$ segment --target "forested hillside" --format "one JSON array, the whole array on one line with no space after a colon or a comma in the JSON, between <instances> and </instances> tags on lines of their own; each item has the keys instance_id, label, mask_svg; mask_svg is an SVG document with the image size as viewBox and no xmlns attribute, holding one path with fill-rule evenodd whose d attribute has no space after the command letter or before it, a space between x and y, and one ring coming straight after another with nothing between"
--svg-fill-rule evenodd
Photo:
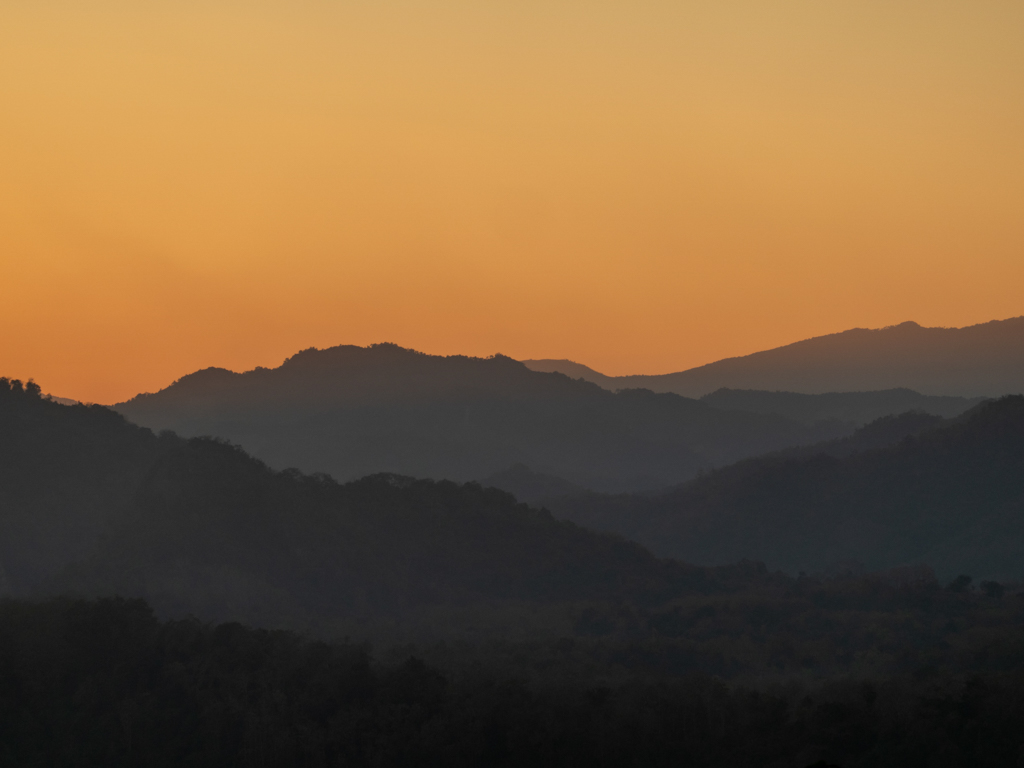
<instances>
[{"instance_id":1,"label":"forested hillside","mask_svg":"<svg viewBox=\"0 0 1024 768\"><path fill-rule=\"evenodd\" d=\"M345 484L291 470L277 473L228 443L153 433L100 406L64 406L41 397L38 387L0 379L0 556L4 577L0 621L0 764L109 766L492 765L809 765L820 759L848 767L942 762L1000 767L1018 748L1021 721L1016 678L1024 664L1024 602L1019 583L938 579L926 565L864 573L851 564L828 575L789 576L748 560L710 569L656 558L637 544L560 522L498 490L380 474ZM979 496L973 478L992 484L993 499L1019 480L1016 461L1022 403L1008 400L984 406L961 424L909 438L895 448L838 458L770 458L710 474L694 485L709 499L739 492L760 467L892 466L893 476L914 476L916 450L953 475L939 492ZM852 468L808 486L820 495L849 493Z\"/></svg>"},{"instance_id":2,"label":"forested hillside","mask_svg":"<svg viewBox=\"0 0 1024 768\"><path fill-rule=\"evenodd\" d=\"M401 615L425 606L457 606L489 601L549 602L624 597L641 601L685 588L704 576L694 569L659 561L635 544L559 522L495 489L378 474L342 486L326 476L307 476L295 471L274 472L236 447L210 439L185 440L168 433L157 436L101 406L63 406L40 397L38 390L3 381L0 387L0 560L6 591L17 596L63 591L147 597L165 614L245 619L266 626L318 625L336 619Z\"/></svg>"},{"instance_id":3,"label":"forested hillside","mask_svg":"<svg viewBox=\"0 0 1024 768\"><path fill-rule=\"evenodd\" d=\"M510 675L491 661L468 672L440 668L407 653L383 664L360 645L312 643L289 633L257 631L237 625L205 626L195 621L159 623L140 602L110 601L91 603L64 600L35 605L0 601L0 764L12 766L50 765L107 768L162 766L293 768L300 766L349 766L476 768L483 766L694 766L698 768L835 765L851 768L947 765L998 768L1017 764L1024 721L1019 671L978 672L967 678L937 676L935 671L880 680L856 677L827 682L804 680L764 689L730 685L706 675L611 682L602 675L568 682L549 671L541 681Z\"/></svg>"},{"instance_id":4,"label":"forested hillside","mask_svg":"<svg viewBox=\"0 0 1024 768\"><path fill-rule=\"evenodd\" d=\"M692 399L640 390L611 393L595 385L558 374L537 373L509 358L438 357L385 344L364 348L350 346L302 351L277 368L235 373L218 368L199 371L154 394L141 395L115 408L133 422L156 430L170 429L185 437L208 435L229 439L278 470L293 466L307 472L325 472L342 481L382 472L458 481L479 480L519 463L586 488L615 492L660 489L693 477L699 470L722 465L753 455L849 434L853 425L837 422L809 424L783 416L720 410Z\"/></svg>"},{"instance_id":5,"label":"forested hillside","mask_svg":"<svg viewBox=\"0 0 1024 768\"><path fill-rule=\"evenodd\" d=\"M0 552L6 593L23 598L65 593L146 598L162 616L197 616L205 620L238 620L268 628L292 627L324 637L346 634L379 641L548 642L561 637L595 638L604 643L639 643L626 667L755 675L769 668L844 669L875 646L869 667L880 671L904 668L923 652L934 661L959 666L950 622L972 604L940 586L927 568L863 577L848 571L841 582L803 582L749 561L708 568L657 559L637 544L558 521L495 489L380 474L347 484L294 471L274 472L236 447L212 440L157 436L102 407L63 406L40 397L37 388L4 381L0 387ZM604 648L590 664L606 667L616 652ZM913 632L906 624L909 610L919 612ZM983 623L1003 626L999 611ZM829 632L806 630L825 621Z\"/></svg>"},{"instance_id":6,"label":"forested hillside","mask_svg":"<svg viewBox=\"0 0 1024 768\"><path fill-rule=\"evenodd\" d=\"M909 564L928 564L945 578L964 572L975 576L1020 579L1024 572L1024 397L1014 396L980 405L955 423L915 434L918 426L927 426L929 418L910 416L869 425L861 436L823 446L820 451L798 450L741 462L656 496L572 496L551 504L558 514L594 529L616 531L650 547L655 553L701 564L725 563L748 557L791 572L827 570L854 561L871 570ZM885 443L893 430L911 435L894 446L872 450L873 436Z\"/></svg>"}]
</instances>

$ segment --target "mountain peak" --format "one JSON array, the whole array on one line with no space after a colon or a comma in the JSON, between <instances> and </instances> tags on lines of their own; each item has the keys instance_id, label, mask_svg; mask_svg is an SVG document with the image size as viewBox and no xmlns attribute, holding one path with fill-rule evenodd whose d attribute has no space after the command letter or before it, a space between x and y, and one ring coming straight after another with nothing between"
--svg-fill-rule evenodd
<instances>
[{"instance_id":1,"label":"mountain peak","mask_svg":"<svg viewBox=\"0 0 1024 768\"><path fill-rule=\"evenodd\" d=\"M1024 393L1024 316L958 328L927 327L911 320L878 329L858 328L815 337L743 356L733 357L683 371L661 375L606 376L572 361L542 360L524 361L535 370L559 371L574 378L582 376L610 390L635 387L699 398L720 389L779 391L810 394L908 389L926 395L974 397Z\"/></svg>"}]
</instances>

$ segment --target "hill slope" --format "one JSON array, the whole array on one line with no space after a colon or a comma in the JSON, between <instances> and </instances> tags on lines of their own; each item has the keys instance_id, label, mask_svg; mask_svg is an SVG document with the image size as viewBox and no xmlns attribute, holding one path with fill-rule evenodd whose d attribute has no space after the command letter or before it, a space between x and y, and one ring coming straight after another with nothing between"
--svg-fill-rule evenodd
<instances>
[{"instance_id":1,"label":"hill slope","mask_svg":"<svg viewBox=\"0 0 1024 768\"><path fill-rule=\"evenodd\" d=\"M241 619L263 626L327 626L338 617L402 616L423 607L523 601L539 603L628 596L643 603L644 595L676 591L703 578L699 570L659 561L637 545L559 522L497 490L379 475L341 486L329 478L273 471L233 446L207 439L183 440L168 433L158 437L100 406L62 406L0 378L0 570L3 593L22 596L64 591L144 597L165 613L217 619Z\"/></svg>"},{"instance_id":2,"label":"hill slope","mask_svg":"<svg viewBox=\"0 0 1024 768\"><path fill-rule=\"evenodd\" d=\"M274 467L326 472L342 481L380 472L462 481L480 479L520 463L587 488L610 491L655 489L681 482L703 468L723 465L744 457L849 433L847 424L807 425L779 415L720 410L695 400L638 390L616 393L558 374L533 372L521 363L499 356L490 359L430 356L389 344L363 348L350 346L300 352L278 368L236 373L214 368L191 374L158 393L143 395L114 407L135 423L157 430L169 429L185 436L212 435L232 440Z\"/></svg>"},{"instance_id":3,"label":"hill slope","mask_svg":"<svg viewBox=\"0 0 1024 768\"><path fill-rule=\"evenodd\" d=\"M662 375L608 377L569 361L525 361L539 370L562 371L571 376L581 376L610 389L640 387L659 392L672 392L689 397L700 397L722 388L795 392L799 393L860 392L906 388L928 395L995 396L1024 393L1024 316L961 328L927 328L911 322L880 329L857 329L809 339L745 356L726 359L684 371Z\"/></svg>"},{"instance_id":4,"label":"hill slope","mask_svg":"<svg viewBox=\"0 0 1024 768\"><path fill-rule=\"evenodd\" d=\"M852 453L843 440L815 455L779 455L753 459L716 471L660 496L589 496L563 499L551 504L559 515L594 528L618 532L650 547L654 553L703 564L731 562L746 556L792 572L828 569L855 560L872 570L916 563L928 564L943 578L966 572L975 576L1018 579L1024 576L1024 397L1014 396L981 405L954 424L911 436L893 447ZM870 447L878 432L914 427L894 421L873 425L855 445Z\"/></svg>"},{"instance_id":5,"label":"hill slope","mask_svg":"<svg viewBox=\"0 0 1024 768\"><path fill-rule=\"evenodd\" d=\"M606 682L635 674L658 679L700 671L752 679L793 671L815 675L909 672L930 665L952 670L997 672L1020 663L1020 601L992 582L980 592L940 589L927 567L841 579L792 579L750 562L713 570L658 560L636 544L561 523L497 490L381 475L341 486L325 478L271 470L234 447L210 440L151 435L103 407L62 406L0 379L0 554L5 574L4 594L35 598L52 593L145 597L165 616L244 621L265 628L292 627L327 637L352 636L382 644L416 642L445 667L474 677L483 665L517 679ZM67 600L50 603L58 612L1 599L0 644L10 672L24 669L25 654L57 652L75 640L122 665L125 661L103 638L126 629L101 603L95 632L72 633L59 629L59 615L80 616L89 608ZM44 622L14 658L11 630L16 621L33 614ZM232 652L226 657L234 670L253 657ZM189 619L179 627L193 638L203 624ZM238 637L236 624L216 631L219 636ZM261 632L258 636L278 644L282 635ZM177 676L182 668L172 660L167 670Z\"/></svg>"},{"instance_id":6,"label":"hill slope","mask_svg":"<svg viewBox=\"0 0 1024 768\"><path fill-rule=\"evenodd\" d=\"M792 392L753 390L736 390L722 388L702 397L700 401L722 410L734 410L782 416L809 424L832 420L863 426L880 418L914 411L945 418L956 417L985 399L950 396L928 396L906 389L899 389L863 392L837 392L818 394L805 394Z\"/></svg>"}]
</instances>

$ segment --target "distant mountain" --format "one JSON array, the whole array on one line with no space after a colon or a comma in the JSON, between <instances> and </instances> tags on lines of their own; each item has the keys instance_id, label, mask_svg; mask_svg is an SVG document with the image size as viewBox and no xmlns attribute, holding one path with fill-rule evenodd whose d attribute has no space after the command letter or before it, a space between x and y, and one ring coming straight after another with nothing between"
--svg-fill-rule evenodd
<instances>
[{"instance_id":1,"label":"distant mountain","mask_svg":"<svg viewBox=\"0 0 1024 768\"><path fill-rule=\"evenodd\" d=\"M554 476L536 472L523 464L517 464L510 468L481 479L480 483L487 487L494 487L510 493L520 501L533 504L542 502L546 500L578 495L585 493L586 489Z\"/></svg>"},{"instance_id":2,"label":"distant mountain","mask_svg":"<svg viewBox=\"0 0 1024 768\"><path fill-rule=\"evenodd\" d=\"M1024 397L1013 396L982 404L949 426L928 430L927 418L888 419L865 428L862 436L832 443L812 456L801 450L749 460L703 476L667 493L650 496L575 496L550 503L557 515L596 529L616 532L649 546L654 553L706 565L750 558L790 571L822 571L853 560L870 570L924 563L946 579L959 573L1018 580L1024 577ZM886 442L901 431L912 434L895 446L871 451L873 442Z\"/></svg>"},{"instance_id":3,"label":"distant mountain","mask_svg":"<svg viewBox=\"0 0 1024 768\"><path fill-rule=\"evenodd\" d=\"M807 458L822 455L843 458L859 453L893 447L907 439L951 424L954 420L919 411L910 411L905 413L881 417L855 431L852 435L808 446L799 446L776 452L772 457L797 458Z\"/></svg>"},{"instance_id":4,"label":"distant mountain","mask_svg":"<svg viewBox=\"0 0 1024 768\"><path fill-rule=\"evenodd\" d=\"M330 630L338 620L406 615L433 606L459 607L521 600L540 604L583 599L644 599L647 594L672 594L707 581L707 574L687 566L659 561L638 545L557 521L498 490L382 475L341 486L328 478L273 471L235 447L214 440L156 436L102 406L62 406L0 378L0 593L22 597L69 591L87 595L120 595L146 598L164 614L222 620L239 619L264 627L287 626Z\"/></svg>"},{"instance_id":5,"label":"distant mountain","mask_svg":"<svg viewBox=\"0 0 1024 768\"><path fill-rule=\"evenodd\" d=\"M702 397L701 401L721 410L734 410L782 416L809 424L825 421L838 421L861 426L881 418L913 411L946 418L958 416L985 399L948 396L928 396L906 389L898 389L868 392L836 392L812 395L792 392L774 392L750 390L735 390L722 388Z\"/></svg>"},{"instance_id":6,"label":"distant mountain","mask_svg":"<svg viewBox=\"0 0 1024 768\"><path fill-rule=\"evenodd\" d=\"M770 454L775 458L804 458L822 455L843 458L857 453L893 446L909 437L947 425L949 421L941 417L919 411L910 412L882 417L844 437L809 445L792 447ZM498 488L512 494L521 501L538 506L548 505L555 509L563 508L568 497L588 496L591 491L557 477L534 471L521 463L480 480L483 485ZM613 525L610 530L620 530Z\"/></svg>"},{"instance_id":7,"label":"distant mountain","mask_svg":"<svg viewBox=\"0 0 1024 768\"><path fill-rule=\"evenodd\" d=\"M560 373L575 379L582 379L613 391L618 389L631 388L620 383L620 379L629 377L622 377L608 376L582 364L565 359L528 359L522 361L530 370L547 373ZM644 378L659 379L658 375ZM655 391L669 391L667 390L651 390Z\"/></svg>"},{"instance_id":8,"label":"distant mountain","mask_svg":"<svg viewBox=\"0 0 1024 768\"><path fill-rule=\"evenodd\" d=\"M881 329L856 329L810 339L745 356L727 359L677 373L649 376L642 375L609 377L570 361L544 360L524 361L531 369L562 372L576 378L582 378L609 389L642 387L657 392L671 392L689 397L701 397L722 388L794 392L798 393L863 392L906 388L930 395L989 397L1024 393L1024 316L961 328L925 328L912 321Z\"/></svg>"},{"instance_id":9,"label":"distant mountain","mask_svg":"<svg viewBox=\"0 0 1024 768\"><path fill-rule=\"evenodd\" d=\"M211 435L232 440L275 468L296 467L308 472L325 472L342 481L380 472L461 481L483 479L519 463L589 489L620 491L662 488L690 478L700 470L730 463L740 458L848 434L853 425L835 423L809 425L783 416L720 410L696 400L639 390L611 393L595 385L555 373L538 373L507 357L480 358L431 356L385 343L365 348L350 346L300 352L278 368L237 373L213 368L188 375L156 394L142 395L114 407L133 422L157 430L170 429L183 436Z\"/></svg>"}]
</instances>

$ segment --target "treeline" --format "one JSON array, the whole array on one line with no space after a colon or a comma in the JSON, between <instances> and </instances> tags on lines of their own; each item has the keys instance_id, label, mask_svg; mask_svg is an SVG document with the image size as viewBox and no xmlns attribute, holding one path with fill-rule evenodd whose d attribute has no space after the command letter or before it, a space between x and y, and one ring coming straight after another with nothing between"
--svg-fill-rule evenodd
<instances>
[{"instance_id":1,"label":"treeline","mask_svg":"<svg viewBox=\"0 0 1024 768\"><path fill-rule=\"evenodd\" d=\"M1020 673L959 678L921 674L882 681L847 679L839 682L743 688L700 676L621 684L581 683L508 677L483 665L459 673L445 672L412 656L384 665L364 647L306 641L293 634L249 629L237 624L205 625L193 620L159 623L142 601L105 600L96 602L56 600L42 603L0 601L0 766L96 766L293 767L304 766L616 766L801 767L822 762L847 768L859 766L1017 766L1024 729L1024 680Z\"/></svg>"}]
</instances>

